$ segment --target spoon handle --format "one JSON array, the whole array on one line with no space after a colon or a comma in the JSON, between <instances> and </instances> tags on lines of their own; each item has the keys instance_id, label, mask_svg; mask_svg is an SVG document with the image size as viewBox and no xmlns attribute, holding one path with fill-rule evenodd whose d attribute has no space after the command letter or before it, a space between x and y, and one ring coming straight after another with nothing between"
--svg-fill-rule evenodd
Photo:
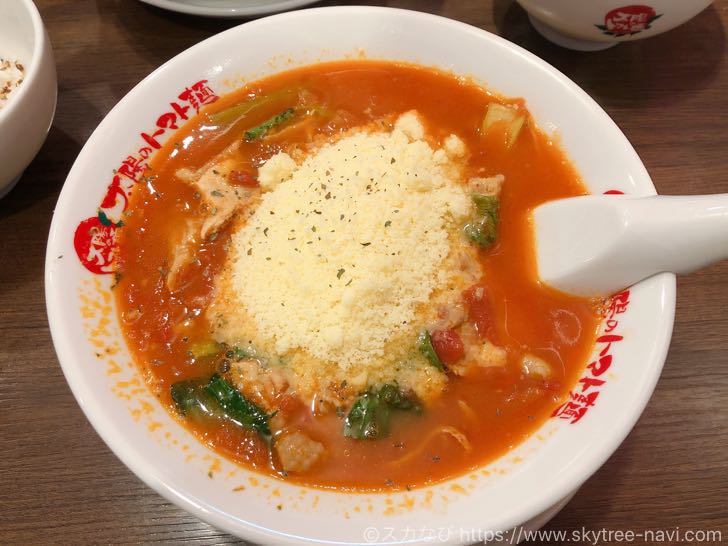
<instances>
[{"instance_id":1,"label":"spoon handle","mask_svg":"<svg viewBox=\"0 0 728 546\"><path fill-rule=\"evenodd\" d=\"M658 196L624 199L622 210L625 223L624 232L630 238L624 242L630 249L634 260L643 264L643 270L652 274L667 271L680 274L689 273L715 262L728 258L728 194L691 196Z\"/></svg>"},{"instance_id":2,"label":"spoon handle","mask_svg":"<svg viewBox=\"0 0 728 546\"><path fill-rule=\"evenodd\" d=\"M539 274L542 282L566 292L594 296L608 295L660 272L688 273L714 262L728 258L728 194L693 196L657 196L643 197L623 195L594 195L558 200L537 207L533 213Z\"/></svg>"}]
</instances>

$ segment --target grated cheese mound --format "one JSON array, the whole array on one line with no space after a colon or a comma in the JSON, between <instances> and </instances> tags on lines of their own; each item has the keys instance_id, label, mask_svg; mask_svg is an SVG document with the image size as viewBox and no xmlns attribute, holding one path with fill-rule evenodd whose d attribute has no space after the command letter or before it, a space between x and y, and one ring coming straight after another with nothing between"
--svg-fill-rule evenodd
<instances>
[{"instance_id":1,"label":"grated cheese mound","mask_svg":"<svg viewBox=\"0 0 728 546\"><path fill-rule=\"evenodd\" d=\"M462 151L453 138L448 141L455 154L433 149L424 139L425 131L416 113L410 112L402 116L390 132L355 131L314 151L295 169L293 160L281 152L269 160L272 166L259 169L269 189L245 224L233 234L230 284L241 310L255 325L256 335L282 355L299 350L346 370L386 361L386 347L399 340L411 347L418 306L425 305L435 289L447 283L453 273L443 265L459 235L458 227L471 212L471 201L461 183L461 166L454 160Z\"/></svg>"}]
</instances>

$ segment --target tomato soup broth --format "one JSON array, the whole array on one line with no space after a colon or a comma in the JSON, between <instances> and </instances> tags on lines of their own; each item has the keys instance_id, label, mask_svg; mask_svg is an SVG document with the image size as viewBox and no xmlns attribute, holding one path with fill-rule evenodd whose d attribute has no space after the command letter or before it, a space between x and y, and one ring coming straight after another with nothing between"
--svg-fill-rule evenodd
<instances>
[{"instance_id":1,"label":"tomato soup broth","mask_svg":"<svg viewBox=\"0 0 728 546\"><path fill-rule=\"evenodd\" d=\"M575 298L547 289L538 283L528 211L544 201L587 193L571 163L555 143L535 126L521 99L503 99L464 79L422 67L374 61L346 61L302 67L252 83L220 99L179 130L155 156L133 198L120 235L116 296L123 331L134 358L154 394L205 444L243 466L301 484L352 490L402 489L425 485L468 472L506 453L539 428L577 380L592 349L599 318L597 302ZM276 394L272 406L263 408L271 420L284 419L286 430L301 431L323 455L309 466L292 464L289 472L272 453L277 431L263 434L237 419L190 419L172 393L173 385L216 373L226 374L238 351L223 344L211 351L195 350L196 340L209 339L212 326L207 311L232 244L235 222L227 222L198 240L188 261L177 274L174 288L168 284L174 261L170 253L191 218L216 213L203 203L199 189L178 179L180 169L196 172L231 145L240 141L230 187L254 188L259 167L275 154L313 141L332 141L356 127L391 126L398 115L415 110L426 126L431 145L440 146L450 133L459 136L467 149L467 175L504 176L497 209L498 226L496 242L476 252L482 276L475 284L481 289L464 293L465 327L499 348L505 359L501 366L470 367L466 373L454 373L454 363L463 353L457 328L444 333L432 331L432 346L447 380L439 395L417 404L418 411L407 411L413 404L397 404L386 434L376 438L341 433L352 405L322 411L290 391ZM505 130L483 131L484 116L491 104L503 105L525 115L525 121L511 144ZM308 117L285 119L262 138L250 138L252 129L273 120L281 121L304 94ZM524 355L548 364L548 373L534 374L524 372ZM243 225L260 198L254 196L237 215Z\"/></svg>"}]
</instances>

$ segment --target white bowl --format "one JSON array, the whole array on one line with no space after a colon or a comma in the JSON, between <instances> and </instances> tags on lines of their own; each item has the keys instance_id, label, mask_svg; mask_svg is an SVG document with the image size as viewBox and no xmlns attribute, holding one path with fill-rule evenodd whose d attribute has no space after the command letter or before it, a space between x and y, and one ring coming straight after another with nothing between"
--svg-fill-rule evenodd
<instances>
[{"instance_id":1,"label":"white bowl","mask_svg":"<svg viewBox=\"0 0 728 546\"><path fill-rule=\"evenodd\" d=\"M593 0L585 1L563 0L516 0L526 10L535 29L550 41L567 48L586 51L594 51L608 48L620 42L636 40L651 37L667 31L687 21L698 14L710 4L713 0L649 0L648 5L642 3L618 5L612 0Z\"/></svg>"},{"instance_id":2,"label":"white bowl","mask_svg":"<svg viewBox=\"0 0 728 546\"><path fill-rule=\"evenodd\" d=\"M50 42L37 9L31 0L3 0L0 4L0 56L20 61L25 67L24 81L12 95L4 108L0 110L0 197L4 196L18 181L23 171L35 156L44 142L51 125L55 111L57 90L56 71Z\"/></svg>"},{"instance_id":3,"label":"white bowl","mask_svg":"<svg viewBox=\"0 0 728 546\"><path fill-rule=\"evenodd\" d=\"M434 66L472 76L505 95L525 97L530 110L541 127L555 136L595 194L612 189L646 195L656 193L647 172L626 138L599 106L570 80L532 54L499 37L455 21L421 13L374 7L335 7L287 13L244 24L198 44L159 68L131 91L106 117L85 145L71 171L58 201L51 228L46 261L46 294L52 337L65 374L78 402L99 434L126 465L160 494L204 520L235 535L260 543L322 543L407 542L424 545L434 536L452 543L472 543L486 532L501 532L522 524L541 526L590 475L615 451L639 417L659 377L670 340L675 306L675 276L665 273L637 285L613 307L613 317L602 325L612 336L595 347L611 357L611 367L600 387L591 387L575 404L588 410L574 423L581 410L568 406L547 422L535 435L502 458L467 475L411 492L358 494L304 488L252 473L217 457L173 420L144 386L139 371L129 361L109 292L113 279L106 265L104 239L95 240L95 252L88 253L88 242L79 237L81 258L95 273L83 266L74 247L74 233L88 231L106 195L105 212L117 215L123 203L107 190L113 174L128 157L137 158L145 146L140 134L149 131L183 89L200 80L220 95L243 82L298 65L317 61L357 57L363 48L368 58L392 59Z\"/></svg>"}]
</instances>

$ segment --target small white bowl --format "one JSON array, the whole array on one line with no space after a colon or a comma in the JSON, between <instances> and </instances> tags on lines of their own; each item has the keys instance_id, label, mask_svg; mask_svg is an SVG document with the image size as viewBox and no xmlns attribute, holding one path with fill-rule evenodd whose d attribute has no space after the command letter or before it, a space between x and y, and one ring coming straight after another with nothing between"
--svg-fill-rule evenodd
<instances>
[{"instance_id":1,"label":"small white bowl","mask_svg":"<svg viewBox=\"0 0 728 546\"><path fill-rule=\"evenodd\" d=\"M4 108L0 110L0 198L7 194L17 182L25 169L40 149L50 128L56 108L57 86L56 71L51 45L39 13L32 0L3 0L0 4L0 57L20 61L25 67L24 79L20 86L11 96Z\"/></svg>"},{"instance_id":2,"label":"small white bowl","mask_svg":"<svg viewBox=\"0 0 728 546\"><path fill-rule=\"evenodd\" d=\"M641 3L631 4L627 2L622 5L611 0L516 0L526 10L535 29L547 39L566 48L584 51L594 51L606 49L620 42L637 40L654 36L672 29L694 17L709 5L713 0L646 0L646 4Z\"/></svg>"},{"instance_id":3,"label":"small white bowl","mask_svg":"<svg viewBox=\"0 0 728 546\"><path fill-rule=\"evenodd\" d=\"M107 264L114 251L113 226L107 221L124 207L123 191L135 185L123 173L133 176L133 166L151 150L143 135L156 134L155 121L198 84L199 99L226 92L243 83L302 64L348 58L390 59L433 66L474 78L502 94L524 98L537 123L558 140L594 194L612 190L644 195L655 194L654 186L632 146L603 110L568 78L532 54L495 35L455 21L418 12L372 7L338 7L298 11L250 22L213 37L180 54L143 80L111 111L88 140L68 176L55 210L46 257L46 297L52 336L66 378L85 414L102 438L125 464L158 493L216 527L255 543L277 544L456 543L490 542L514 526L541 527L619 446L643 411L661 371L671 336L675 305L675 276L664 273L643 282L613 301L593 357L599 367L584 369L585 383L573 387L573 398L529 439L499 459L464 476L408 492L359 494L303 487L262 476L219 458L172 418L145 385L139 370L130 360L120 329L111 288L114 279ZM173 132L162 130L155 138L165 141Z\"/></svg>"}]
</instances>

